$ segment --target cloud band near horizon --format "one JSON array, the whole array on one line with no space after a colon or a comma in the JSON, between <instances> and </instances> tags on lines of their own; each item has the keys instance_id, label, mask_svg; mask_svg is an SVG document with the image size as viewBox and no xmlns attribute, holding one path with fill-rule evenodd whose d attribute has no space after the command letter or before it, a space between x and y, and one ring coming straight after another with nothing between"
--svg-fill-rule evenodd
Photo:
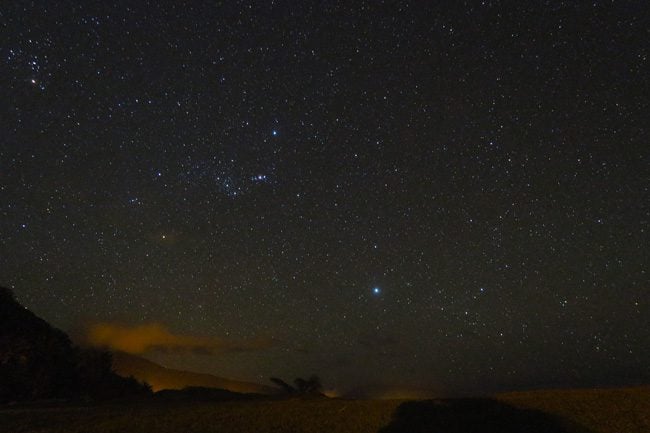
<instances>
[{"instance_id":1,"label":"cloud band near horizon","mask_svg":"<svg viewBox=\"0 0 650 433\"><path fill-rule=\"evenodd\" d=\"M185 335L172 333L163 324L155 322L132 326L108 322L100 322L89 326L86 333L86 341L94 346L135 354L143 354L156 351L161 352L193 353L209 355L224 353L267 350L277 346L278 342L269 338L259 338L247 340L235 340L201 336Z\"/></svg>"}]
</instances>

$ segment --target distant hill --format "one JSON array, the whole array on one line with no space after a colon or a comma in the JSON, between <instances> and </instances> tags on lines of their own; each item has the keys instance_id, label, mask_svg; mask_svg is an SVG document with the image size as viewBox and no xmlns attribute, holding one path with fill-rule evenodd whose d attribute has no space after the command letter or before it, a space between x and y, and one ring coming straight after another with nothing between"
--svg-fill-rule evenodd
<instances>
[{"instance_id":1,"label":"distant hill","mask_svg":"<svg viewBox=\"0 0 650 433\"><path fill-rule=\"evenodd\" d=\"M129 395L150 393L149 388L133 379L124 378L112 373L110 353L93 349L82 349L74 345L65 333L53 327L17 302L9 289L0 287L0 402L23 401L47 399L100 399L122 397Z\"/></svg>"},{"instance_id":2,"label":"distant hill","mask_svg":"<svg viewBox=\"0 0 650 433\"><path fill-rule=\"evenodd\" d=\"M167 368L142 357L117 351L113 356L113 367L116 373L125 377L132 376L141 381L147 382L154 391L168 389L181 389L189 387L217 388L238 393L277 394L278 390L272 387L250 382L237 381L212 375Z\"/></svg>"},{"instance_id":3,"label":"distant hill","mask_svg":"<svg viewBox=\"0 0 650 433\"><path fill-rule=\"evenodd\" d=\"M192 387L188 387L180 390L174 389L166 389L158 391L154 395L155 401L161 401L175 403L192 402L190 403L203 402L232 401L258 400L269 399L269 395L250 393L239 393L217 388Z\"/></svg>"}]
</instances>

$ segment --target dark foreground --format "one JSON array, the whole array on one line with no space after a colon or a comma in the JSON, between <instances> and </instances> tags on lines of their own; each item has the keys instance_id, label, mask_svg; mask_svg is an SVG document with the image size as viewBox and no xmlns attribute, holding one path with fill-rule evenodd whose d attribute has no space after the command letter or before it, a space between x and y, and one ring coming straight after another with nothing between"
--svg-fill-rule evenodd
<instances>
[{"instance_id":1,"label":"dark foreground","mask_svg":"<svg viewBox=\"0 0 650 433\"><path fill-rule=\"evenodd\" d=\"M86 407L5 407L0 409L0 432L74 433L143 432L151 433L234 432L242 433L287 432L426 433L513 433L517 432L536 433L650 433L650 387L612 390L589 390L549 391L503 394L491 399L433 400L419 401L389 400L340 400L336 399L178 403L145 403L117 404Z\"/></svg>"}]
</instances>

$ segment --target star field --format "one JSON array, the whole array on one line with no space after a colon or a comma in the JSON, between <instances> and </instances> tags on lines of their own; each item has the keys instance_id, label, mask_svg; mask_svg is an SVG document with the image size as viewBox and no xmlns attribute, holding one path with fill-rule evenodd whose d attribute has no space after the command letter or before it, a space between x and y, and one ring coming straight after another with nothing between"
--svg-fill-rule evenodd
<instances>
[{"instance_id":1,"label":"star field","mask_svg":"<svg viewBox=\"0 0 650 433\"><path fill-rule=\"evenodd\" d=\"M160 353L151 356L165 365L251 381L318 373L328 389L349 390L372 386L425 387L443 392L480 391L541 385L615 385L650 381L649 162L648 8L641 2L296 2L84 2L39 3L11 2L1 10L0 77L0 284L12 288L22 303L55 325L71 331L89 322L163 323L176 333L234 339L270 338L277 343L265 350L209 356Z\"/></svg>"}]
</instances>

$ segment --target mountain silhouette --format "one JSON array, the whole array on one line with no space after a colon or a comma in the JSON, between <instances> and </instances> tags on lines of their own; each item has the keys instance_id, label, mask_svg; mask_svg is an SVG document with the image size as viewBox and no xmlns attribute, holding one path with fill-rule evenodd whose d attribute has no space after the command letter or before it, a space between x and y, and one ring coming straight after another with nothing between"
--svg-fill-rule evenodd
<instances>
[{"instance_id":1,"label":"mountain silhouette","mask_svg":"<svg viewBox=\"0 0 650 433\"><path fill-rule=\"evenodd\" d=\"M0 403L46 399L102 399L122 397L138 394L150 394L150 388L132 378L126 378L116 375L112 370L110 353L94 349L83 349L75 346L64 332L53 327L17 302L9 289L0 287Z\"/></svg>"},{"instance_id":2,"label":"mountain silhouette","mask_svg":"<svg viewBox=\"0 0 650 433\"><path fill-rule=\"evenodd\" d=\"M154 391L166 389L182 389L190 387L217 388L238 393L275 394L278 392L276 388L255 383L232 380L212 375L168 368L162 366L143 357L116 351L113 355L113 368L117 374L127 377L131 376L150 385Z\"/></svg>"}]
</instances>

